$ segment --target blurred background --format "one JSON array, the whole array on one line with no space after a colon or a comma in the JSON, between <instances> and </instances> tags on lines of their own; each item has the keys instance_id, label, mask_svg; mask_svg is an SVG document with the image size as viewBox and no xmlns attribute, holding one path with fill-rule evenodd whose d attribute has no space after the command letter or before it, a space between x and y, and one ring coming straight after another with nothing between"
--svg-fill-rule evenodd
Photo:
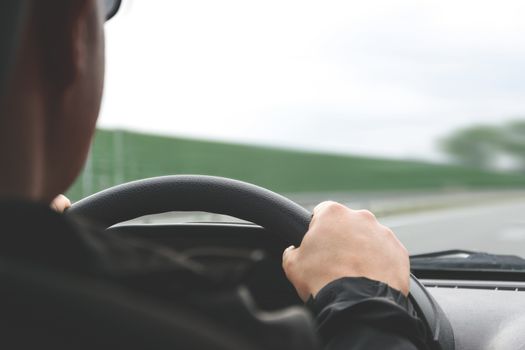
<instances>
[{"instance_id":1,"label":"blurred background","mask_svg":"<svg viewBox=\"0 0 525 350\"><path fill-rule=\"evenodd\" d=\"M177 174L205 174L230 177L254 183L283 194L310 208L324 199L338 200L354 208L371 208L384 224L391 226L412 253L461 248L525 256L525 38L525 1L418 0L324 1L267 0L263 2L198 0L194 1L124 0L122 11L106 25L107 75L99 127L84 171L68 194L74 201L119 183L154 176ZM232 220L208 214L167 214L139 219L143 222L207 220Z\"/></svg>"}]
</instances>

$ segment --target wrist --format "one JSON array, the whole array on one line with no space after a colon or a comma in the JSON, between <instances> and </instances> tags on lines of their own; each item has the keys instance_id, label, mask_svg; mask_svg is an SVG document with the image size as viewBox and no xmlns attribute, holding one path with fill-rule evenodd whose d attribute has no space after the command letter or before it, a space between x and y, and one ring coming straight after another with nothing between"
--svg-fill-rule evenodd
<instances>
[{"instance_id":1,"label":"wrist","mask_svg":"<svg viewBox=\"0 0 525 350\"><path fill-rule=\"evenodd\" d=\"M385 283L364 277L344 277L332 281L321 288L316 295L311 294L306 304L316 315L329 305L340 302L351 303L356 303L371 299L383 299L386 301L397 304L408 311L410 307L408 299L405 295L398 290L391 287Z\"/></svg>"}]
</instances>

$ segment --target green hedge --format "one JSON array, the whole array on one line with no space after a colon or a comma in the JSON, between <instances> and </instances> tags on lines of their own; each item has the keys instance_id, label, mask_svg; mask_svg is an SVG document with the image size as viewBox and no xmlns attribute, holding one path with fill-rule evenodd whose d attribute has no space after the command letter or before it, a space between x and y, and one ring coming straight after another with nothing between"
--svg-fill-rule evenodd
<instances>
[{"instance_id":1,"label":"green hedge","mask_svg":"<svg viewBox=\"0 0 525 350\"><path fill-rule=\"evenodd\" d=\"M149 177L173 174L204 174L231 177L260 185L279 192L289 193L296 192L352 191L418 190L450 188L509 188L525 186L525 176L518 173L499 173L479 170L453 165L439 165L421 162L370 158L290 150L149 135L124 131L97 130L91 153L85 168L81 175L67 194L74 200L119 183Z\"/></svg>"}]
</instances>

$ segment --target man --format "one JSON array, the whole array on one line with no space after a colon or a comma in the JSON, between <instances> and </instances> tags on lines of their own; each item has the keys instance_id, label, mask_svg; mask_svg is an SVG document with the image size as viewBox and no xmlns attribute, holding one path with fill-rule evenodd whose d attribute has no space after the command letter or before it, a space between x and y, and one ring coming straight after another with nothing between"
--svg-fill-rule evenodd
<instances>
[{"instance_id":1,"label":"man","mask_svg":"<svg viewBox=\"0 0 525 350\"><path fill-rule=\"evenodd\" d=\"M111 251L118 243L106 241L103 233L87 234L78 223L70 223L49 210L49 203L72 184L86 158L98 115L102 93L104 70L104 39L103 24L111 1L83 0L12 0L26 5L25 17L19 21L18 44L10 52L13 56L0 101L0 215L5 226L17 227L2 236L0 243L0 257L40 264L72 273L97 275L98 266L93 261L93 244L101 251ZM283 254L283 268L298 294L314 313L326 349L409 349L424 348L424 330L406 298L409 291L409 263L407 251L388 228L379 224L373 214L367 211L354 211L334 202L324 202L315 208L311 224L299 248L289 247ZM69 204L59 197L50 205L60 212ZM2 21L6 25L16 26L14 22ZM127 260L133 254L127 251Z\"/></svg>"}]
</instances>

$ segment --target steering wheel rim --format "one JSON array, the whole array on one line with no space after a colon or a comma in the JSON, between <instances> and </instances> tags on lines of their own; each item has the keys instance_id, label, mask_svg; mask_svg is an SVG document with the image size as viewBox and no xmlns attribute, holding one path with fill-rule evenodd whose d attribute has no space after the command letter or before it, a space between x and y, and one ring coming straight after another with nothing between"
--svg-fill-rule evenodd
<instances>
[{"instance_id":1,"label":"steering wheel rim","mask_svg":"<svg viewBox=\"0 0 525 350\"><path fill-rule=\"evenodd\" d=\"M232 216L241 219L246 220L278 233L291 244L299 245L304 235L308 229L311 218L311 213L301 206L287 198L264 188L241 181L221 177L198 175L174 175L157 177L125 183L99 192L77 202L67 211L67 215L84 217L106 227L145 215L161 213L171 211L201 211Z\"/></svg>"}]
</instances>

